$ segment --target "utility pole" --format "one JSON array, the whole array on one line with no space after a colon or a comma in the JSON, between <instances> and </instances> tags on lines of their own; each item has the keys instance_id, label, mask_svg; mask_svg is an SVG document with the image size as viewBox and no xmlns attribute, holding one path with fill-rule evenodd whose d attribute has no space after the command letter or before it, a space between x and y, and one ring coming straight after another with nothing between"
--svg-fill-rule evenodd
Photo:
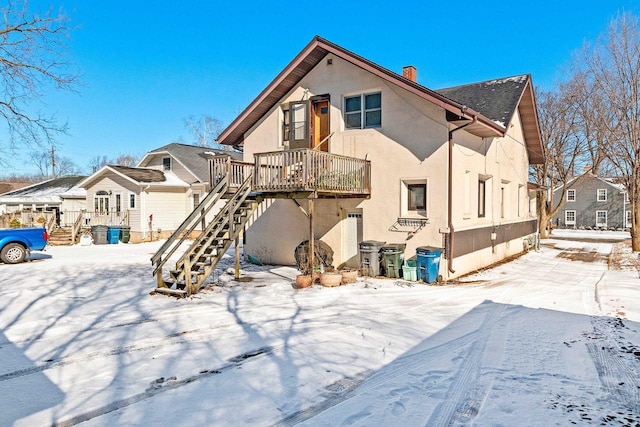
<instances>
[{"instance_id":1,"label":"utility pole","mask_svg":"<svg viewBox=\"0 0 640 427\"><path fill-rule=\"evenodd\" d=\"M52 174L52 178L54 178L56 177L55 166L56 166L55 157L54 145L52 142L51 149L51 156Z\"/></svg>"}]
</instances>

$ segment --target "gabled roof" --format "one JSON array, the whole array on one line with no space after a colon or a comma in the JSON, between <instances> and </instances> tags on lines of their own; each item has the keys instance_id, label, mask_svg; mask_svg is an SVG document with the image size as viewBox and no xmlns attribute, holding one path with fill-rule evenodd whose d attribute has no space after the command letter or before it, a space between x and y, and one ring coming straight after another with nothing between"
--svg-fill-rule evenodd
<instances>
[{"instance_id":1,"label":"gabled roof","mask_svg":"<svg viewBox=\"0 0 640 427\"><path fill-rule=\"evenodd\" d=\"M486 81L436 90L442 95L472 108L507 129L518 110L519 110L530 162L535 164L544 162L544 155L539 128L534 96L530 75L526 74L516 76Z\"/></svg>"},{"instance_id":2,"label":"gabled roof","mask_svg":"<svg viewBox=\"0 0 640 427\"><path fill-rule=\"evenodd\" d=\"M229 155L235 160L242 160L242 154L236 151L230 150L219 150L206 147L190 145L178 143L171 143L148 152L138 164L139 168L145 166L150 158L158 154L168 154L181 164L184 168L192 174L197 181L206 183L209 179L208 159L217 155Z\"/></svg>"},{"instance_id":3,"label":"gabled roof","mask_svg":"<svg viewBox=\"0 0 640 427\"><path fill-rule=\"evenodd\" d=\"M136 185L143 186L147 185L168 187L181 187L188 188L190 185L177 177L172 173L166 173L158 169L134 167L130 167L115 165L107 165L96 172L79 183L78 186L86 188L94 181L105 174L112 173L121 177Z\"/></svg>"},{"instance_id":4,"label":"gabled roof","mask_svg":"<svg viewBox=\"0 0 640 427\"><path fill-rule=\"evenodd\" d=\"M601 182L621 192L625 192L627 191L625 186L621 184L612 181L612 178L600 177L594 174L593 174L591 170L585 172L580 175L574 177L567 181L566 186L567 189L570 189L573 184L579 179L590 178ZM561 184L556 186L553 190L554 193L562 189L563 185Z\"/></svg>"},{"instance_id":5,"label":"gabled roof","mask_svg":"<svg viewBox=\"0 0 640 427\"><path fill-rule=\"evenodd\" d=\"M166 181L165 175L162 171L155 169L142 168L134 167L130 167L115 165L110 165L109 167L120 174L125 176L138 183L157 183Z\"/></svg>"},{"instance_id":6,"label":"gabled roof","mask_svg":"<svg viewBox=\"0 0 640 427\"><path fill-rule=\"evenodd\" d=\"M481 137L496 137L505 135L507 123L500 123L458 100L452 99L380 66L320 37L316 36L281 72L218 137L218 143L230 145L239 145L243 143L244 134L286 95L309 72L328 54L332 54L428 101L443 108L454 116L469 123L464 130ZM539 134L535 102L529 79L525 87L529 88L527 96L522 96L527 92L524 88L519 97L521 110L533 110L526 114L528 118L526 126L534 126L535 130L529 130L526 142L531 163L537 163L544 159L541 141Z\"/></svg>"}]
</instances>

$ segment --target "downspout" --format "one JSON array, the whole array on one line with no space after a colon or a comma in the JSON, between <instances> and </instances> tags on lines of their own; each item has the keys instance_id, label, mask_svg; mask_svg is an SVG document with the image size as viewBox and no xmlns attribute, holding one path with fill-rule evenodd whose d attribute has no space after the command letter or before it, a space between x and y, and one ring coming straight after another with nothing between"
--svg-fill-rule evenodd
<instances>
[{"instance_id":1,"label":"downspout","mask_svg":"<svg viewBox=\"0 0 640 427\"><path fill-rule=\"evenodd\" d=\"M453 168L453 133L477 122L477 116L473 116L473 120L463 125L449 131L448 136L448 218L449 240L449 244L447 249L448 271L452 274L456 272L453 268L453 258L454 236L454 231L452 210L453 198L452 194L453 184L452 170Z\"/></svg>"}]
</instances>

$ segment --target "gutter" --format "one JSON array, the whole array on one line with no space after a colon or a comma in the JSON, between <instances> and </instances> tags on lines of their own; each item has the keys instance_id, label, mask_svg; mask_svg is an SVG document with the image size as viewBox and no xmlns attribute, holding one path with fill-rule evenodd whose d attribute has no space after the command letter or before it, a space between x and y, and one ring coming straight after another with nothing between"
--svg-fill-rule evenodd
<instances>
[{"instance_id":1,"label":"gutter","mask_svg":"<svg viewBox=\"0 0 640 427\"><path fill-rule=\"evenodd\" d=\"M458 127L448 132L448 210L447 214L448 218L449 244L447 249L448 271L452 274L456 272L453 268L453 257L454 237L455 233L453 223L452 207L453 201L453 179L452 175L453 163L453 133L477 122L477 116L474 115L472 121Z\"/></svg>"}]
</instances>

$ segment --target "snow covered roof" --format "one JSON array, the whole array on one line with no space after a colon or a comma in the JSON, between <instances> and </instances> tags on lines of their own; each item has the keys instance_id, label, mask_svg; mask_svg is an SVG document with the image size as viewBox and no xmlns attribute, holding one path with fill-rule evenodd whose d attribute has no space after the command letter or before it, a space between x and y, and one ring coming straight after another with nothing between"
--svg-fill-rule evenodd
<instances>
[{"instance_id":1,"label":"snow covered roof","mask_svg":"<svg viewBox=\"0 0 640 427\"><path fill-rule=\"evenodd\" d=\"M60 204L63 198L82 198L86 197L86 191L76 185L86 177L77 175L51 179L22 188L0 195L0 203L11 204Z\"/></svg>"}]
</instances>

